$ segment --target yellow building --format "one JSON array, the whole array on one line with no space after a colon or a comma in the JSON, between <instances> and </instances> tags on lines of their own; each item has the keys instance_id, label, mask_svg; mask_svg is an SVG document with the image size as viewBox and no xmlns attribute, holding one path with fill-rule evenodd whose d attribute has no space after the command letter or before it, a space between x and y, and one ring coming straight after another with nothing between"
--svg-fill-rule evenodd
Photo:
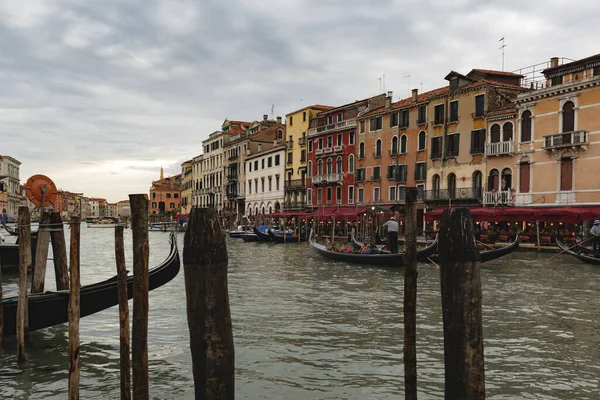
<instances>
[{"instance_id":1,"label":"yellow building","mask_svg":"<svg viewBox=\"0 0 600 400\"><path fill-rule=\"evenodd\" d=\"M310 121L320 112L332 109L334 107L317 104L286 114L286 138L285 183L284 187L285 193L284 210L289 211L305 210L306 206L306 184L307 162L307 133L310 127Z\"/></svg>"},{"instance_id":2,"label":"yellow building","mask_svg":"<svg viewBox=\"0 0 600 400\"><path fill-rule=\"evenodd\" d=\"M557 57L550 60L550 67L542 71L547 81L542 89L529 91L518 96L516 100L518 135L518 143L513 163L518 169L518 178L515 186L516 190L515 205L532 206L600 205L600 185L595 174L600 157L600 64L600 54L560 65Z\"/></svg>"},{"instance_id":3,"label":"yellow building","mask_svg":"<svg viewBox=\"0 0 600 400\"><path fill-rule=\"evenodd\" d=\"M192 160L188 160L181 164L182 169L181 176L181 195L180 205L181 209L180 213L185 215L191 213L192 203L192 189L193 183L192 164Z\"/></svg>"}]
</instances>

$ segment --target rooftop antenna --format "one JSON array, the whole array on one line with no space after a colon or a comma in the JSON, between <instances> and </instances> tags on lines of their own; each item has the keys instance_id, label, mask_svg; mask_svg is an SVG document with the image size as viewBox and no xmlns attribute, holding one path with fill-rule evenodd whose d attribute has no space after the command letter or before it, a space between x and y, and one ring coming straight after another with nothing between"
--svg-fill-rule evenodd
<instances>
[{"instance_id":1,"label":"rooftop antenna","mask_svg":"<svg viewBox=\"0 0 600 400\"><path fill-rule=\"evenodd\" d=\"M271 110L271 119L275 118L274 117L274 105L272 105Z\"/></svg>"},{"instance_id":2,"label":"rooftop antenna","mask_svg":"<svg viewBox=\"0 0 600 400\"><path fill-rule=\"evenodd\" d=\"M378 78L379 84L379 93L382 93L382 78L380 77Z\"/></svg>"},{"instance_id":3,"label":"rooftop antenna","mask_svg":"<svg viewBox=\"0 0 600 400\"><path fill-rule=\"evenodd\" d=\"M300 99L301 107L300 107L302 110L303 106L303 99L302 98Z\"/></svg>"},{"instance_id":4,"label":"rooftop antenna","mask_svg":"<svg viewBox=\"0 0 600 400\"><path fill-rule=\"evenodd\" d=\"M410 97L410 79L411 75L410 74L405 76L404 75L403 79L408 78L408 94Z\"/></svg>"},{"instance_id":5,"label":"rooftop antenna","mask_svg":"<svg viewBox=\"0 0 600 400\"><path fill-rule=\"evenodd\" d=\"M504 71L504 48L506 47L505 42L505 38L503 37L498 41L501 42L502 42L502 44L499 49L502 50L502 71Z\"/></svg>"},{"instance_id":6,"label":"rooftop antenna","mask_svg":"<svg viewBox=\"0 0 600 400\"><path fill-rule=\"evenodd\" d=\"M386 91L385 86L385 72L383 75L383 92L381 93L384 93Z\"/></svg>"}]
</instances>

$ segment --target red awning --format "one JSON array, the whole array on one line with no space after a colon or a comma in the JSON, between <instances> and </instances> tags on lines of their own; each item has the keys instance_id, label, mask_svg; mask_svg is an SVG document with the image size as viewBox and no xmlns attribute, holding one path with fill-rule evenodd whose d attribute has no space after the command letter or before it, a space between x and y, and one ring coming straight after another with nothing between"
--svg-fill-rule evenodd
<instances>
[{"instance_id":1,"label":"red awning","mask_svg":"<svg viewBox=\"0 0 600 400\"><path fill-rule=\"evenodd\" d=\"M319 208L314 211L311 215L315 217L322 217L326 218L331 216L336 212L337 208L338 207L322 207L324 208Z\"/></svg>"},{"instance_id":2,"label":"red awning","mask_svg":"<svg viewBox=\"0 0 600 400\"><path fill-rule=\"evenodd\" d=\"M470 209L471 215L474 221L500 222L501 221L517 221L532 222L537 221L573 223L593 220L596 216L600 216L600 207L562 207L542 208L520 207L490 208L478 207ZM424 214L426 222L439 221L443 213L446 208L440 208Z\"/></svg>"}]
</instances>

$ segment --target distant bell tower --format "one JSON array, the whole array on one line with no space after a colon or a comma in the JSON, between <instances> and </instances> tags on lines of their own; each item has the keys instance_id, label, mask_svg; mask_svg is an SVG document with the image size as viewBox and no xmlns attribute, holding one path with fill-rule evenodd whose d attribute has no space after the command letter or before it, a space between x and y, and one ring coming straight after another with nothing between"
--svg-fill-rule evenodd
<instances>
[{"instance_id":1,"label":"distant bell tower","mask_svg":"<svg viewBox=\"0 0 600 400\"><path fill-rule=\"evenodd\" d=\"M160 174L160 178L161 180L164 179L164 173L163 168L161 165Z\"/></svg>"}]
</instances>

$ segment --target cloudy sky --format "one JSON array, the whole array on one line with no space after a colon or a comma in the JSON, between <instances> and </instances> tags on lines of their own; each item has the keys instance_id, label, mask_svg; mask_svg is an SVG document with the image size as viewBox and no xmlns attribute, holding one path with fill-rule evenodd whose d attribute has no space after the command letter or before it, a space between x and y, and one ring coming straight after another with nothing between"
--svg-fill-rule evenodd
<instances>
[{"instance_id":1,"label":"cloudy sky","mask_svg":"<svg viewBox=\"0 0 600 400\"><path fill-rule=\"evenodd\" d=\"M500 37L505 37L505 71L545 62L554 56L577 59L598 53L596 16L600 14L600 2L589 0L569 1L459 0L450 1L262 0L0 0L0 154L10 155L21 161L21 181L38 172L50 176L59 188L116 201L127 198L127 193L147 193L152 180L158 178L161 165L169 175L179 173L181 162L201 153L201 142L226 119L255 120L272 111L278 116L312 103L339 105L380 93L380 79L385 73L385 90L394 90L394 99L407 96L412 86L426 91L446 84L443 78L451 69L466 73L472 68L501 69Z\"/></svg>"}]
</instances>

